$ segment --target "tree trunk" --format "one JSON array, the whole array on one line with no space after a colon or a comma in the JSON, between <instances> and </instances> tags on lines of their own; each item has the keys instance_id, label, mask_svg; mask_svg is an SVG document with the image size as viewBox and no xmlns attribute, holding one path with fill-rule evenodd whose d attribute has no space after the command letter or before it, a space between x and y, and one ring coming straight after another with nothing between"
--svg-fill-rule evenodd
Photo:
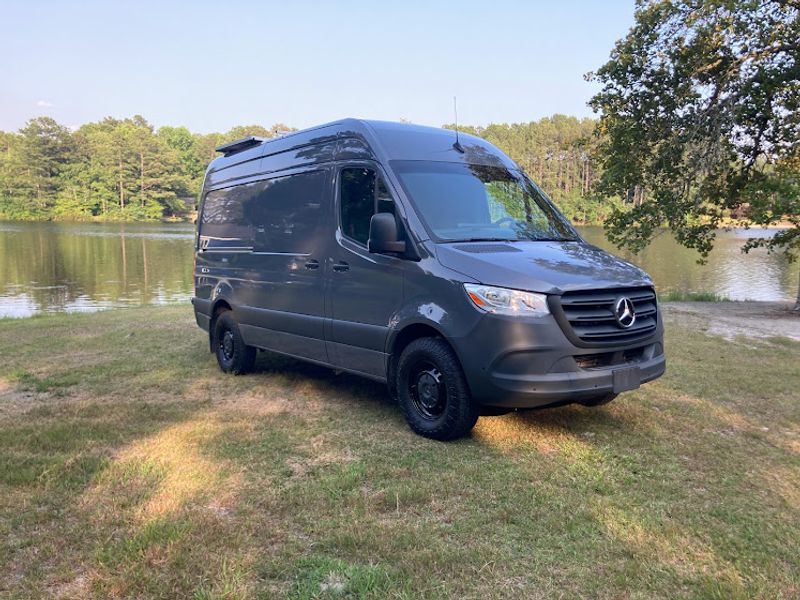
<instances>
[{"instance_id":1,"label":"tree trunk","mask_svg":"<svg viewBox=\"0 0 800 600\"><path fill-rule=\"evenodd\" d=\"M120 209L123 210L124 208L124 196L123 177L122 162L120 158L119 163L119 197Z\"/></svg>"},{"instance_id":2,"label":"tree trunk","mask_svg":"<svg viewBox=\"0 0 800 600\"><path fill-rule=\"evenodd\" d=\"M794 310L800 312L800 279L799 277L798 284L798 293L794 307Z\"/></svg>"},{"instance_id":3,"label":"tree trunk","mask_svg":"<svg viewBox=\"0 0 800 600\"><path fill-rule=\"evenodd\" d=\"M144 207L145 203L145 194L144 171L144 157L143 152L140 152L140 187L141 191L140 202L141 207Z\"/></svg>"}]
</instances>

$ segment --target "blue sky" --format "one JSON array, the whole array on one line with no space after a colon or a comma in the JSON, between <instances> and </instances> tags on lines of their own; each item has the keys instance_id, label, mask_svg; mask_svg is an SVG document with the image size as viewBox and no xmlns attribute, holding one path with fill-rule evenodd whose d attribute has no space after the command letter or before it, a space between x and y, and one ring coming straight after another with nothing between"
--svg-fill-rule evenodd
<instances>
[{"instance_id":1,"label":"blue sky","mask_svg":"<svg viewBox=\"0 0 800 600\"><path fill-rule=\"evenodd\" d=\"M459 122L474 124L529 121L556 113L592 116L586 104L596 86L583 80L583 74L604 64L615 41L624 35L633 22L633 0L472 1L446 2L317 2L309 1L125 2L4 0L0 20L0 130L16 130L32 117L46 114L71 127L110 115L118 118L140 113L156 125L184 125L198 132L223 131L236 124L281 122L300 128L346 116L398 120L436 126L452 121L452 96L458 96Z\"/></svg>"}]
</instances>

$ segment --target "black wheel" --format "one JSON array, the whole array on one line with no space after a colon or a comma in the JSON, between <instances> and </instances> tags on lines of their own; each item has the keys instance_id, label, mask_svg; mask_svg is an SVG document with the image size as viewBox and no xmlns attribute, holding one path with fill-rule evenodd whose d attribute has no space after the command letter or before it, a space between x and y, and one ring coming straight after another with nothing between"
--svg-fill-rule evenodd
<instances>
[{"instance_id":1,"label":"black wheel","mask_svg":"<svg viewBox=\"0 0 800 600\"><path fill-rule=\"evenodd\" d=\"M402 353L398 364L396 386L400 405L411 429L422 436L444 441L463 437L474 427L479 415L479 407L473 403L459 362L447 343L440 339L432 338L421 338L410 343Z\"/></svg>"},{"instance_id":2,"label":"black wheel","mask_svg":"<svg viewBox=\"0 0 800 600\"><path fill-rule=\"evenodd\" d=\"M589 398L579 401L579 403L585 406L592 407L604 405L609 403L614 400L618 395L613 393L609 393L604 395Z\"/></svg>"},{"instance_id":3,"label":"black wheel","mask_svg":"<svg viewBox=\"0 0 800 600\"><path fill-rule=\"evenodd\" d=\"M214 329L212 344L219 366L223 372L239 375L252 371L254 365L257 351L254 347L246 345L243 340L237 323L230 311L225 311L216 318Z\"/></svg>"}]
</instances>

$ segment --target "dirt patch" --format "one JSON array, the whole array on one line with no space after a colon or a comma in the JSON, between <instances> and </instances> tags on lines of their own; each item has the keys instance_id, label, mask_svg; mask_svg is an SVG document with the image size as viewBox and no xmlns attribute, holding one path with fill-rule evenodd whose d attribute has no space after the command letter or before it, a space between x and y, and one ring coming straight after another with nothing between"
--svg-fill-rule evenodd
<instances>
[{"instance_id":1,"label":"dirt patch","mask_svg":"<svg viewBox=\"0 0 800 600\"><path fill-rule=\"evenodd\" d=\"M666 302L661 305L666 323L673 323L700 329L711 335L715 335L731 340L739 336L758 338L784 337L800 342L800 313L793 311L791 303L746 301L736 302Z\"/></svg>"},{"instance_id":2,"label":"dirt patch","mask_svg":"<svg viewBox=\"0 0 800 600\"><path fill-rule=\"evenodd\" d=\"M49 399L51 394L43 393L38 394L30 391L16 389L7 379L0 378L0 415L11 414L16 414L28 410L34 405L37 400Z\"/></svg>"},{"instance_id":3,"label":"dirt patch","mask_svg":"<svg viewBox=\"0 0 800 600\"><path fill-rule=\"evenodd\" d=\"M318 435L310 439L303 447L303 452L308 452L310 456L294 456L287 459L286 464L291 471L293 478L301 478L313 471L327 466L349 464L357 459L348 448L330 448L327 439L323 436Z\"/></svg>"}]
</instances>

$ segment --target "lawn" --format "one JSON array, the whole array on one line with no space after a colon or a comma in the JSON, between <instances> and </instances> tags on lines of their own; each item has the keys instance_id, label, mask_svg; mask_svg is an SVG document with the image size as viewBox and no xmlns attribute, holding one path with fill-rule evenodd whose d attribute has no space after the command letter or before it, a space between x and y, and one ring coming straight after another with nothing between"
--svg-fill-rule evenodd
<instances>
[{"instance_id":1,"label":"lawn","mask_svg":"<svg viewBox=\"0 0 800 600\"><path fill-rule=\"evenodd\" d=\"M412 435L381 385L264 353L253 376L231 377L220 373L187 307L166 307L0 321L0 596L7 598L69 597L206 598L326 598L330 597L605 598L798 598L800 583L800 344L782 338L725 340L686 329L674 318L668 320L668 374L602 408L569 407L481 419L470 438L449 444Z\"/></svg>"}]
</instances>

